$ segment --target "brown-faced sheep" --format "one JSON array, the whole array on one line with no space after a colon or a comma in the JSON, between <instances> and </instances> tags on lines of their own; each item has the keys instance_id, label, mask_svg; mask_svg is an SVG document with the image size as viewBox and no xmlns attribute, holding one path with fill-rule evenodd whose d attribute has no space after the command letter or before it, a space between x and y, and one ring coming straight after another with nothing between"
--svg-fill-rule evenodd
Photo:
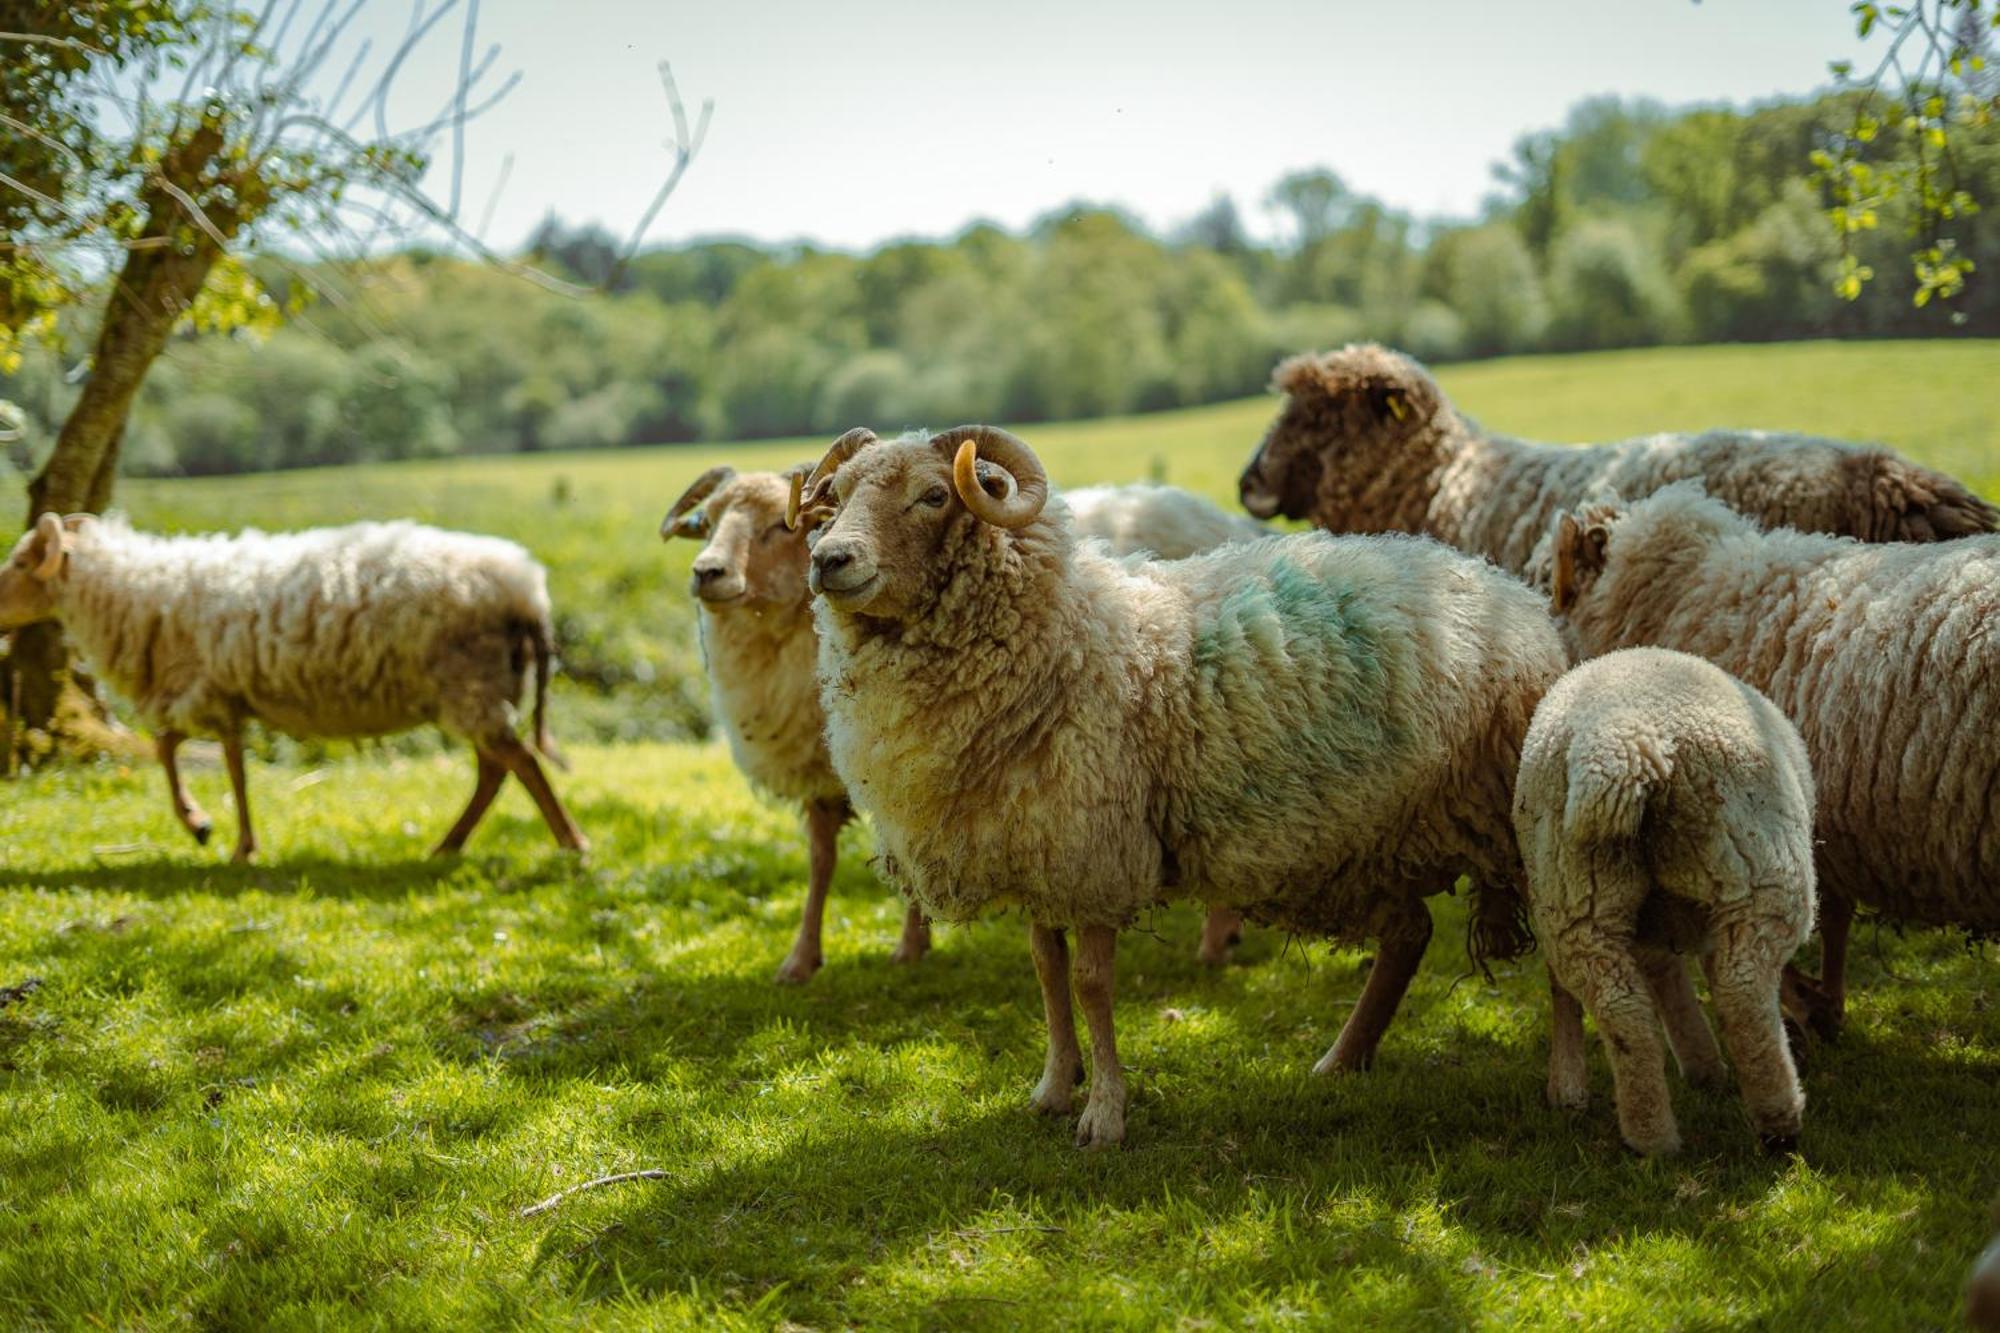
<instances>
[{"instance_id":1,"label":"brown-faced sheep","mask_svg":"<svg viewBox=\"0 0 2000 1333\"><path fill-rule=\"evenodd\" d=\"M661 538L687 537L706 543L692 564L691 585L714 709L738 766L758 789L804 808L808 838L809 872L806 902L795 943L776 973L780 983L806 982L823 963L823 915L837 856L838 831L853 812L827 754L815 667L817 648L807 584L807 533L786 526L791 481L812 470L808 462L788 473L738 473L727 466L708 469L670 508L660 526ZM1269 535L1264 527L1183 490L1159 484L1090 487L1069 493L1080 535L1101 538L1115 551L1178 558L1227 542ZM909 905L892 961L915 962L930 948L930 931L920 908ZM1216 908L1204 926L1202 960L1221 962L1239 924L1233 913Z\"/></svg>"},{"instance_id":2,"label":"brown-faced sheep","mask_svg":"<svg viewBox=\"0 0 2000 1333\"><path fill-rule=\"evenodd\" d=\"M1635 500L1679 479L1701 479L1710 494L1769 527L1783 526L1878 541L1935 541L2000 530L2000 511L1948 476L1912 463L1889 449L1792 434L1719 430L1697 435L1666 434L1586 448L1537 444L1489 433L1456 410L1430 375L1413 359L1380 346L1362 345L1287 359L1276 370L1275 385L1286 400L1239 481L1242 503L1257 516L1303 518L1335 532L1423 532L1520 574L1559 511L1611 493Z\"/></svg>"},{"instance_id":3,"label":"brown-faced sheep","mask_svg":"<svg viewBox=\"0 0 2000 1333\"><path fill-rule=\"evenodd\" d=\"M178 774L176 751L190 733L221 738L239 817L235 859L246 862L258 849L248 809L242 743L244 723L253 719L297 737L381 736L433 722L473 744L477 763L475 794L436 852L460 849L510 773L524 784L561 847L582 852L587 846L532 753L515 735L514 708L531 665L535 675L535 747L554 758L544 722L553 633L544 570L515 543L401 522L268 534L250 530L234 536L164 537L135 532L121 520L44 514L0 570L0 629L56 618L101 678L129 700L154 734L177 818L203 844L213 823L188 797Z\"/></svg>"},{"instance_id":4,"label":"brown-faced sheep","mask_svg":"<svg viewBox=\"0 0 2000 1333\"><path fill-rule=\"evenodd\" d=\"M1425 899L1469 872L1475 885L1475 953L1511 957L1527 947L1510 805L1519 742L1538 697L1563 669L1562 649L1540 599L1489 565L1423 540L1306 534L1235 545L1180 561L1121 560L1076 539L1030 447L998 428L973 426L888 442L850 431L819 464L807 509L829 521L811 558L830 753L855 802L872 817L886 871L937 918L960 921L1015 906L1027 915L1049 1030L1048 1060L1032 1100L1047 1113L1067 1113L1082 1068L1071 1011L1071 980L1092 1035L1092 1084L1076 1137L1083 1146L1116 1143L1124 1137L1126 1094L1112 1024L1116 932L1151 905L1174 896L1242 908L1252 918L1309 934L1382 942L1360 1000L1319 1070L1365 1068L1421 957L1432 929ZM1078 957L1070 975L1065 927L1080 933Z\"/></svg>"},{"instance_id":5,"label":"brown-faced sheep","mask_svg":"<svg viewBox=\"0 0 2000 1333\"><path fill-rule=\"evenodd\" d=\"M1588 656L1645 643L1698 654L1762 691L1798 725L1817 779L1817 859L1826 1015L1836 1024L1844 1006L1846 934L1857 904L1902 921L2000 933L2000 747L1989 721L2000 707L2000 536L1929 545L1876 545L1789 530L1766 531L1691 484L1679 484L1627 507L1593 505L1560 524L1552 537L1553 602L1576 649Z\"/></svg>"},{"instance_id":6,"label":"brown-faced sheep","mask_svg":"<svg viewBox=\"0 0 2000 1333\"><path fill-rule=\"evenodd\" d=\"M1806 750L1795 728L1767 698L1704 660L1667 649L1637 648L1606 654L1568 672L1543 698L1525 737L1514 801L1515 825L1527 874L1531 919L1551 975L1554 1015L1548 1095L1554 1105L1579 1110L1588 1099L1579 997L1598 1025L1614 1075L1619 1124L1626 1144L1642 1154L1674 1151L1680 1145L1657 1032L1662 1015L1682 1071L1694 1083L1718 1081L1721 1059L1676 953L1700 953L1708 971L1713 1004L1754 1125L1768 1151L1794 1149L1804 1102L1779 1011L1782 968L1811 932L1814 903L1812 853L1813 784Z\"/></svg>"}]
</instances>

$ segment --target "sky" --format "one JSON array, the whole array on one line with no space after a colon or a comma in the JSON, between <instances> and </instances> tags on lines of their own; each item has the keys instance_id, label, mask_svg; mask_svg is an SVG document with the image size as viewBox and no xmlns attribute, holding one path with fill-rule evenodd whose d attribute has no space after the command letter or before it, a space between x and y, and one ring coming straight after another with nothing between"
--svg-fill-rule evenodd
<instances>
[{"instance_id":1,"label":"sky","mask_svg":"<svg viewBox=\"0 0 2000 1333\"><path fill-rule=\"evenodd\" d=\"M493 199L487 241L514 248L547 213L629 234L667 171L670 123L655 64L669 59L691 112L712 98L713 120L701 154L646 236L648 245L722 234L862 249L902 235L950 236L976 217L1015 227L1076 198L1117 204L1162 229L1189 218L1221 191L1233 195L1252 231L1274 235L1278 223L1261 201L1285 171L1326 164L1356 190L1425 216L1472 216L1493 186L1490 168L1522 133L1558 125L1576 100L1605 92L1682 103L1748 102L1823 85L1828 64L1860 50L1843 0L1436 0L1409 2L1014 0L988 4L855 0L845 3L647 0L485 0L478 12L477 49L500 43L496 72L519 71L519 86L466 130L461 216L474 228ZM396 81L389 124L422 124L450 97L463 35L456 11L410 54ZM402 0L370 0L348 35L393 50L411 14ZM434 164L428 187L441 200L451 191L448 153ZM513 164L497 199L492 190L509 153Z\"/></svg>"}]
</instances>

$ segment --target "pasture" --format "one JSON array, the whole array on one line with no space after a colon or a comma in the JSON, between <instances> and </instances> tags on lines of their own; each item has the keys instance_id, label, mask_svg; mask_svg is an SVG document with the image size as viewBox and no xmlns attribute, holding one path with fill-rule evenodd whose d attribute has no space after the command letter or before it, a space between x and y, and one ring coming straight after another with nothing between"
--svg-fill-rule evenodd
<instances>
[{"instance_id":1,"label":"pasture","mask_svg":"<svg viewBox=\"0 0 2000 1333\"><path fill-rule=\"evenodd\" d=\"M576 772L557 781L596 849L587 866L556 855L528 800L513 786L458 862L422 859L469 789L468 757L424 742L361 749L275 744L251 774L266 860L238 869L183 836L150 759L43 770L6 788L0 810L0 1214L0 1324L461 1327L472 1323L1137 1327L1392 1323L1401 1326L1914 1328L1950 1325L2000 1181L2000 975L1990 950L1949 934L1858 929L1848 1032L1810 1052L1801 1159L1764 1159L1733 1095L1674 1087L1687 1151L1644 1163L1619 1151L1606 1069L1593 1048L1593 1107L1574 1122L1542 1106L1546 995L1537 960L1468 977L1459 904L1443 903L1431 952L1372 1073L1329 1082L1308 1074L1359 990L1367 956L1252 931L1232 966L1200 968L1193 909L1161 910L1121 947L1118 1021L1134 1094L1126 1148L1089 1156L1025 1106L1041 1051L1040 1005L1019 921L949 929L917 968L888 965L901 907L869 870L867 830L849 829L829 913L826 968L803 990L769 983L796 923L806 855L790 813L758 803L703 728L704 691L684 582L695 543L659 544L660 513L702 467L785 465L824 443L552 455L126 486L123 501L141 526L285 526L397 515L517 537L548 564L571 672L552 706ZM1519 359L1449 369L1439 377L1461 406L1495 429L1560 440L1732 423L1883 439L2000 497L2000 345L1966 342L1682 349ZM1167 415L1021 429L1062 484L1161 476L1225 500L1272 407L1257 400ZM663 1174L582 1194L529 1218L522 1209L592 1176L644 1169ZM219 763L190 778L226 836L233 826Z\"/></svg>"}]
</instances>

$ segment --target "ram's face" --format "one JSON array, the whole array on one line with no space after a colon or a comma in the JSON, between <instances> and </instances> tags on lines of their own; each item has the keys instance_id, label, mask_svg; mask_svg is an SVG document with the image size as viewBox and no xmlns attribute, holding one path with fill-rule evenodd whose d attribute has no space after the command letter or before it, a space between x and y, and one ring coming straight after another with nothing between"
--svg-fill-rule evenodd
<instances>
[{"instance_id":1,"label":"ram's face","mask_svg":"<svg viewBox=\"0 0 2000 1333\"><path fill-rule=\"evenodd\" d=\"M898 619L918 604L938 577L938 555L954 522L970 516L954 490L950 457L926 440L904 440L872 445L846 460L832 478L833 518L820 529L812 549L810 581L812 589L841 611L881 619Z\"/></svg>"},{"instance_id":2,"label":"ram's face","mask_svg":"<svg viewBox=\"0 0 2000 1333\"><path fill-rule=\"evenodd\" d=\"M56 609L51 584L60 575L65 559L64 544L73 528L67 527L52 515L45 515L37 527L20 538L0 572L0 630L10 630L52 618Z\"/></svg>"},{"instance_id":3,"label":"ram's face","mask_svg":"<svg viewBox=\"0 0 2000 1333\"><path fill-rule=\"evenodd\" d=\"M736 605L796 604L807 596L808 553L805 534L786 527L787 479L774 473L740 475L707 499L700 512L706 542L692 564L690 588L693 595L713 610Z\"/></svg>"}]
</instances>

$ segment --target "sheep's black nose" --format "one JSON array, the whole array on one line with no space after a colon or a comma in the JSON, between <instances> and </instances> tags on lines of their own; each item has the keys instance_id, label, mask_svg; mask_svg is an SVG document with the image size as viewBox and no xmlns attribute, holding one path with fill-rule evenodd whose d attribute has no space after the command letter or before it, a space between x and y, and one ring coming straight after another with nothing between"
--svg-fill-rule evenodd
<instances>
[{"instance_id":1,"label":"sheep's black nose","mask_svg":"<svg viewBox=\"0 0 2000 1333\"><path fill-rule=\"evenodd\" d=\"M698 563L693 566L693 574L697 584L702 585L714 582L725 574L725 568L722 564Z\"/></svg>"},{"instance_id":2,"label":"sheep's black nose","mask_svg":"<svg viewBox=\"0 0 2000 1333\"><path fill-rule=\"evenodd\" d=\"M815 550L812 559L823 578L845 568L852 563L853 553L848 549L821 547Z\"/></svg>"}]
</instances>

